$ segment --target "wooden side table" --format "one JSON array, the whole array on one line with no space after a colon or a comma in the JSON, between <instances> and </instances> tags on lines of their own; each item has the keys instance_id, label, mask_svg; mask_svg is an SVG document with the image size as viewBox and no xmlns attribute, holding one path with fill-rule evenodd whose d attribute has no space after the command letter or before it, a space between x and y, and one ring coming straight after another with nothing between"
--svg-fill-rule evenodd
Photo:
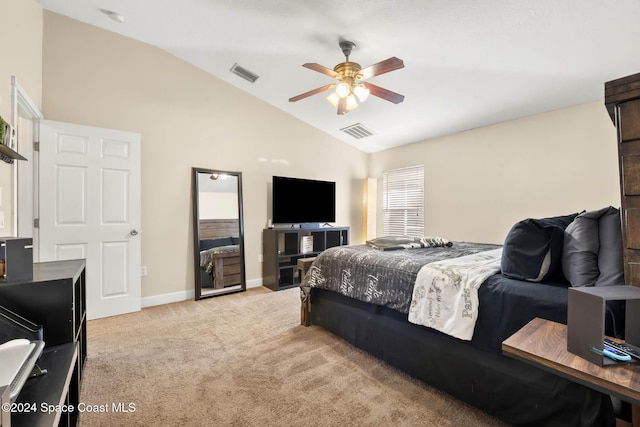
<instances>
[{"instance_id":1,"label":"wooden side table","mask_svg":"<svg viewBox=\"0 0 640 427\"><path fill-rule=\"evenodd\" d=\"M301 283L314 260L315 261L316 257L310 257L306 258L301 258L297 260L297 266L300 271L300 279Z\"/></svg>"},{"instance_id":2,"label":"wooden side table","mask_svg":"<svg viewBox=\"0 0 640 427\"><path fill-rule=\"evenodd\" d=\"M601 367L567 351L567 326L562 324L538 318L535 318L521 329L502 343L502 350L505 355L517 359L596 390L619 398L632 404L633 426L640 426L640 363L630 363L612 366Z\"/></svg>"},{"instance_id":3,"label":"wooden side table","mask_svg":"<svg viewBox=\"0 0 640 427\"><path fill-rule=\"evenodd\" d=\"M306 326L310 326L310 287L300 286L301 296L301 325ZM306 258L302 258L297 260L297 266L300 271L300 281L301 283L316 257L310 257Z\"/></svg>"},{"instance_id":4,"label":"wooden side table","mask_svg":"<svg viewBox=\"0 0 640 427\"><path fill-rule=\"evenodd\" d=\"M212 259L213 263L214 285L214 289L222 289L227 286L241 283L241 277L240 272L241 268L240 257L238 253L233 252L231 253L221 253L213 255Z\"/></svg>"}]
</instances>

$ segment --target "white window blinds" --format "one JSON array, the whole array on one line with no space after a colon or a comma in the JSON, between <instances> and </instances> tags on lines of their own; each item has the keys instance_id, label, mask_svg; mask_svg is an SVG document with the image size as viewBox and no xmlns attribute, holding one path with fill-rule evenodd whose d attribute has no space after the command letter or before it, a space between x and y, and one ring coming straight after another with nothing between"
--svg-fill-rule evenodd
<instances>
[{"instance_id":1,"label":"white window blinds","mask_svg":"<svg viewBox=\"0 0 640 427\"><path fill-rule=\"evenodd\" d=\"M424 165L385 171L383 171L383 199L384 221L384 236L405 236L422 237L424 230Z\"/></svg>"}]
</instances>

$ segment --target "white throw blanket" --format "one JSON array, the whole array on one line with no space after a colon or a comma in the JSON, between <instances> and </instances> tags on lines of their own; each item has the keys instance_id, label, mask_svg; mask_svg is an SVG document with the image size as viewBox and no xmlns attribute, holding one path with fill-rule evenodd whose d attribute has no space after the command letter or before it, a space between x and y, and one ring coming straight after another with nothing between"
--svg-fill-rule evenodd
<instances>
[{"instance_id":1,"label":"white throw blanket","mask_svg":"<svg viewBox=\"0 0 640 427\"><path fill-rule=\"evenodd\" d=\"M434 262L424 266L418 271L409 312L408 320L413 323L429 327L463 340L471 340L478 314L478 290L482 283L490 276L500 271L502 248L456 258Z\"/></svg>"}]
</instances>

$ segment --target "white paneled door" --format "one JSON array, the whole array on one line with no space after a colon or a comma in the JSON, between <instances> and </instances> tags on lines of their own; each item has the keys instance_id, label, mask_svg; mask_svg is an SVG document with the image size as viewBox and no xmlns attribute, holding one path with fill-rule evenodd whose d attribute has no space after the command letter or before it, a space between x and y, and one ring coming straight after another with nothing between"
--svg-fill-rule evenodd
<instances>
[{"instance_id":1,"label":"white paneled door","mask_svg":"<svg viewBox=\"0 0 640 427\"><path fill-rule=\"evenodd\" d=\"M86 258L87 317L93 319L136 311L141 309L141 270L140 135L135 133L41 120L40 125L39 210L39 258L41 262L59 260Z\"/></svg>"}]
</instances>

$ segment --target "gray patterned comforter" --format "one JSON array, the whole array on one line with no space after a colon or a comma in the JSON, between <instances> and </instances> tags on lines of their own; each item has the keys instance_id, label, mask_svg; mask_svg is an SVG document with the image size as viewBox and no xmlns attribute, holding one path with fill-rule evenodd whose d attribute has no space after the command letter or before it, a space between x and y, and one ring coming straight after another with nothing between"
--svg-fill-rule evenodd
<instances>
[{"instance_id":1,"label":"gray patterned comforter","mask_svg":"<svg viewBox=\"0 0 640 427\"><path fill-rule=\"evenodd\" d=\"M207 273L211 273L213 270L213 260L214 256L218 254L233 253L239 253L239 245L227 245L213 248L200 252L200 267L204 268Z\"/></svg>"},{"instance_id":2,"label":"gray patterned comforter","mask_svg":"<svg viewBox=\"0 0 640 427\"><path fill-rule=\"evenodd\" d=\"M501 247L499 245L456 242L451 247L421 248L392 251L381 251L365 245L344 246L331 248L324 251L316 258L301 284L301 287L312 287L330 290L358 300L391 308L408 314L417 274L421 267L429 263L472 254Z\"/></svg>"}]
</instances>

